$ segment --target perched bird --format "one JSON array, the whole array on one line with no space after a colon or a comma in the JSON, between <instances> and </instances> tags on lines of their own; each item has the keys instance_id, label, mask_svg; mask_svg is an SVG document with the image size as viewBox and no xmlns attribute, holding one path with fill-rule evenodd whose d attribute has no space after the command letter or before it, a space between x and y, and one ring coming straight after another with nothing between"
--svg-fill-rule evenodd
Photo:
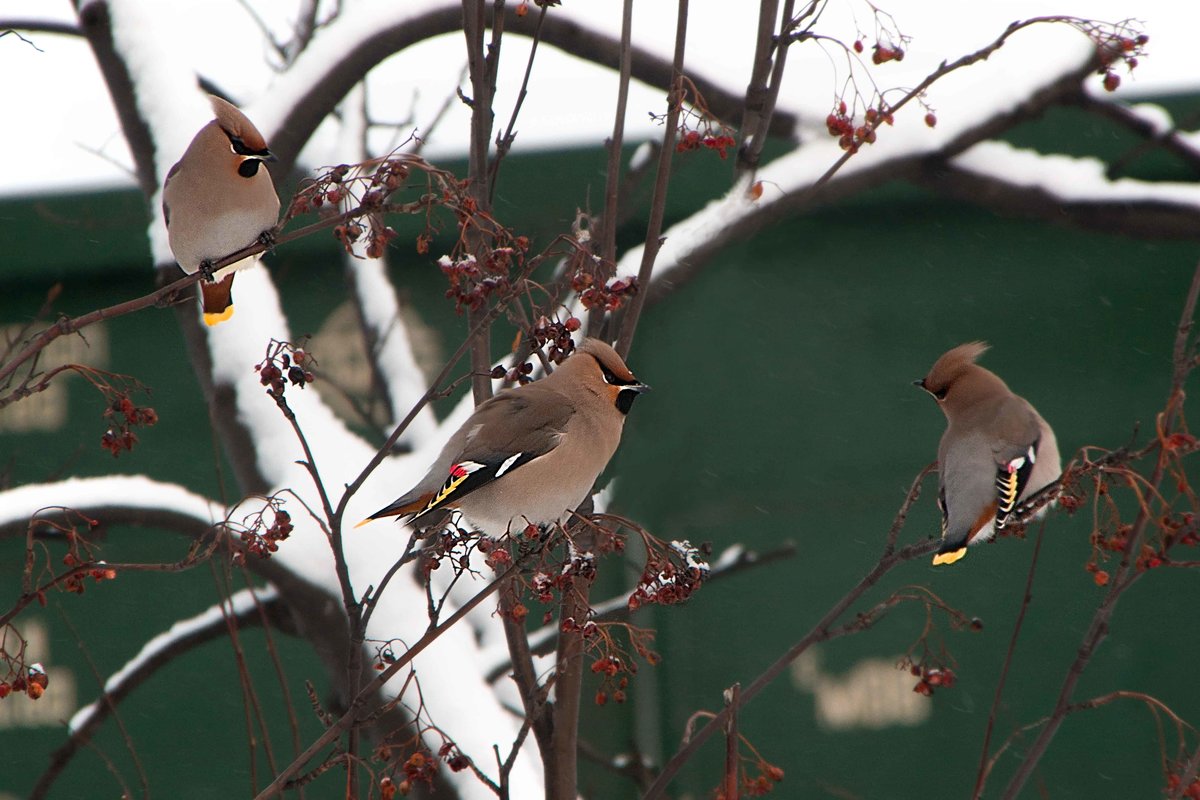
<instances>
[{"instance_id":1,"label":"perched bird","mask_svg":"<svg viewBox=\"0 0 1200 800\"><path fill-rule=\"evenodd\" d=\"M1014 394L998 376L974 362L989 348L984 342L971 342L955 347L941 356L923 379L914 382L933 396L949 422L939 444L939 505L942 515L942 543L933 560L934 565L952 563L965 556L967 546L989 539L1004 526L1017 505L1060 477L1061 461L1055 435L1049 425L1025 399Z\"/></svg>"},{"instance_id":2,"label":"perched bird","mask_svg":"<svg viewBox=\"0 0 1200 800\"><path fill-rule=\"evenodd\" d=\"M254 264L258 257L250 257L212 273L212 262L259 241L270 243L281 205L263 161L275 161L262 135L239 109L219 97L209 96L216 117L198 132L180 160L169 170L163 190L163 211L172 251L185 274L203 271L206 280L200 283L204 320L210 326L226 320L233 314L231 291L234 271Z\"/></svg>"},{"instance_id":3,"label":"perched bird","mask_svg":"<svg viewBox=\"0 0 1200 800\"><path fill-rule=\"evenodd\" d=\"M407 515L411 522L439 509L457 509L477 529L495 537L530 524L546 525L564 521L586 497L618 446L627 413L638 395L649 388L636 379L618 354L606 343L588 337L551 375L524 386L505 390L479 405L465 423L454 433L424 477L411 490L358 525L383 517Z\"/></svg>"}]
</instances>

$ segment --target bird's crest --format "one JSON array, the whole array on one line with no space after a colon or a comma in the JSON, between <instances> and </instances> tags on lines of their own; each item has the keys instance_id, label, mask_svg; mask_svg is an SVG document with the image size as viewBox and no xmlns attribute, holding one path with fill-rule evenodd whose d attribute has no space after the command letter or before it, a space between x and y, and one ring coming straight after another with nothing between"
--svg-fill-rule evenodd
<instances>
[{"instance_id":1,"label":"bird's crest","mask_svg":"<svg viewBox=\"0 0 1200 800\"><path fill-rule=\"evenodd\" d=\"M988 349L989 345L982 341L975 341L962 344L948 351L938 358L927 375L918 385L938 397L944 396L945 389L951 384Z\"/></svg>"},{"instance_id":2,"label":"bird's crest","mask_svg":"<svg viewBox=\"0 0 1200 800\"><path fill-rule=\"evenodd\" d=\"M210 95L210 101L218 124L234 144L235 148L240 145L246 152L242 155L269 152L264 138L254 125L236 106L214 95Z\"/></svg>"}]
</instances>

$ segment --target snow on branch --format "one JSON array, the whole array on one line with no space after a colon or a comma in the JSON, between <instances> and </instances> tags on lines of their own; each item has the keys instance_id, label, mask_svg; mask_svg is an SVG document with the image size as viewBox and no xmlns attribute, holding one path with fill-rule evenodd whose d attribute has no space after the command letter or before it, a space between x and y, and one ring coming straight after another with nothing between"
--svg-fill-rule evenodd
<instances>
[{"instance_id":1,"label":"snow on branch","mask_svg":"<svg viewBox=\"0 0 1200 800\"><path fill-rule=\"evenodd\" d=\"M161 524L170 520L199 530L207 529L223 520L225 515L220 505L176 484L159 481L143 476L115 475L95 478L72 478L53 483L24 485L0 493L0 536L16 532L23 533L28 522L34 515L45 516L64 507L94 516L104 516L104 509L124 510L122 522L130 524L141 518L148 524Z\"/></svg>"}]
</instances>

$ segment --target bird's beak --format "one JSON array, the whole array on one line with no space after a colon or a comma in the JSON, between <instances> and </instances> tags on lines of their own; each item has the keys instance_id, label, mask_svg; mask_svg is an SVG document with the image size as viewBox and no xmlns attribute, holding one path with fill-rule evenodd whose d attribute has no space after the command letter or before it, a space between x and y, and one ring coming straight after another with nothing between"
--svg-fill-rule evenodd
<instances>
[{"instance_id":1,"label":"bird's beak","mask_svg":"<svg viewBox=\"0 0 1200 800\"><path fill-rule=\"evenodd\" d=\"M262 156L260 159L266 162L271 162L273 163L278 161L278 158L272 153L268 150L265 156Z\"/></svg>"},{"instance_id":2,"label":"bird's beak","mask_svg":"<svg viewBox=\"0 0 1200 800\"><path fill-rule=\"evenodd\" d=\"M912 381L912 385L925 389L925 379L923 378Z\"/></svg>"},{"instance_id":3,"label":"bird's beak","mask_svg":"<svg viewBox=\"0 0 1200 800\"><path fill-rule=\"evenodd\" d=\"M644 384L638 383L624 387L622 387L631 390L639 394L645 393L650 391L651 387Z\"/></svg>"}]
</instances>

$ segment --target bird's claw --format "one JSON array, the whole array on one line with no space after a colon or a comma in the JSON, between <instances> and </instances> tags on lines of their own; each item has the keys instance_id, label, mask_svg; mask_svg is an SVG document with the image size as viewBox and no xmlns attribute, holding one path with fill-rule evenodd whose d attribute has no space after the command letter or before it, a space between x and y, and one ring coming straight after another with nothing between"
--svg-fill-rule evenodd
<instances>
[{"instance_id":1,"label":"bird's claw","mask_svg":"<svg viewBox=\"0 0 1200 800\"><path fill-rule=\"evenodd\" d=\"M268 249L272 249L278 238L278 236L276 228L270 228L261 232L257 238L257 242L261 244Z\"/></svg>"},{"instance_id":2,"label":"bird's claw","mask_svg":"<svg viewBox=\"0 0 1200 800\"><path fill-rule=\"evenodd\" d=\"M199 265L199 270L205 280L211 282L215 281L213 266L213 262L208 259L203 259Z\"/></svg>"}]
</instances>

